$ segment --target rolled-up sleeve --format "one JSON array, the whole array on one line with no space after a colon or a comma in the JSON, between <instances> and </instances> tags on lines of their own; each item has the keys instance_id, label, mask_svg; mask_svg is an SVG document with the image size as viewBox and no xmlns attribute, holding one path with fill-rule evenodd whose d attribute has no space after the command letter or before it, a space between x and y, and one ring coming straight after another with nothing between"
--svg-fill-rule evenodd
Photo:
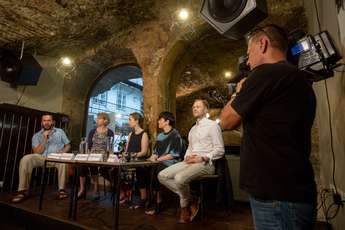
<instances>
[{"instance_id":1,"label":"rolled-up sleeve","mask_svg":"<svg viewBox=\"0 0 345 230\"><path fill-rule=\"evenodd\" d=\"M225 150L224 149L224 143L222 134L221 129L219 125L215 123L210 128L210 130L209 130L212 141L213 146L213 150L209 153L208 152L207 157L212 161L221 158L224 154Z\"/></svg>"},{"instance_id":2,"label":"rolled-up sleeve","mask_svg":"<svg viewBox=\"0 0 345 230\"><path fill-rule=\"evenodd\" d=\"M33 135L32 140L32 147L37 147L40 143L40 139L38 134L37 133Z\"/></svg>"}]
</instances>

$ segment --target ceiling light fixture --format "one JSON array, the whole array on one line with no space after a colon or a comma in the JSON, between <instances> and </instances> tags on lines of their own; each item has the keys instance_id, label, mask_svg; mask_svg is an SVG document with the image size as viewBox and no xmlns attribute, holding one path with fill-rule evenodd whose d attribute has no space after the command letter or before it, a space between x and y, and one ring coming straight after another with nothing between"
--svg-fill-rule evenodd
<instances>
[{"instance_id":1,"label":"ceiling light fixture","mask_svg":"<svg viewBox=\"0 0 345 230\"><path fill-rule=\"evenodd\" d=\"M72 60L68 57L63 57L61 60L62 64L66 66L70 66L72 64Z\"/></svg>"},{"instance_id":2,"label":"ceiling light fixture","mask_svg":"<svg viewBox=\"0 0 345 230\"><path fill-rule=\"evenodd\" d=\"M187 9L183 8L179 11L178 15L179 19L184 21L188 19L189 17L189 13Z\"/></svg>"},{"instance_id":3,"label":"ceiling light fixture","mask_svg":"<svg viewBox=\"0 0 345 230\"><path fill-rule=\"evenodd\" d=\"M71 79L73 75L75 75L76 70L76 66L74 62L70 57L64 56L66 57L61 57L56 63L56 68L57 72L61 73L65 79Z\"/></svg>"},{"instance_id":4,"label":"ceiling light fixture","mask_svg":"<svg viewBox=\"0 0 345 230\"><path fill-rule=\"evenodd\" d=\"M225 78L229 79L230 78L232 77L232 72L228 71L225 71L224 74Z\"/></svg>"}]
</instances>

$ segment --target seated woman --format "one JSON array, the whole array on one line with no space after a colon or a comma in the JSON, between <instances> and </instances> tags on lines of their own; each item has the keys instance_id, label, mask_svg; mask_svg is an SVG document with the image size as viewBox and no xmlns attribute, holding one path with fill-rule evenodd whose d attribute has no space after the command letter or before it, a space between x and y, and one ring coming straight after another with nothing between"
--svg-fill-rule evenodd
<instances>
[{"instance_id":1,"label":"seated woman","mask_svg":"<svg viewBox=\"0 0 345 230\"><path fill-rule=\"evenodd\" d=\"M102 112L97 114L96 124L97 122L97 128L90 130L87 141L88 143L88 147L91 153L98 153L102 154L106 151L107 147L107 141L109 137L114 137L114 132L106 127L110 123L110 119L107 113ZM93 189L92 190L92 197L91 195L92 200L98 200L100 197L98 190L98 167L88 167L84 166L80 168L80 189L78 193L78 199L85 198L86 196L86 191L85 187L86 177L88 175L88 171L90 171L92 178Z\"/></svg>"},{"instance_id":2,"label":"seated woman","mask_svg":"<svg viewBox=\"0 0 345 230\"><path fill-rule=\"evenodd\" d=\"M142 159L146 159L149 142L148 134L142 129L143 123L143 118L140 114L135 112L129 115L128 121L129 125L133 130L128 137L128 142L126 148L126 152L131 154L133 158ZM145 206L147 195L147 189L146 189L148 174L146 168L137 168L136 171L137 184L139 188L140 192L140 203L134 206L135 209L140 208Z\"/></svg>"},{"instance_id":3,"label":"seated woman","mask_svg":"<svg viewBox=\"0 0 345 230\"><path fill-rule=\"evenodd\" d=\"M175 119L172 113L168 112L161 112L158 119L158 127L164 131L159 133L156 139L156 142L153 150L153 154L148 160L160 162L154 173L153 182L153 189L156 191L157 197L155 208L151 210L147 210L145 213L149 215L153 215L158 214L161 210L162 197L160 191L160 184L157 177L158 173L164 169L180 161L181 161L181 157L184 152L185 147L182 139L178 131L174 127L175 123Z\"/></svg>"}]
</instances>

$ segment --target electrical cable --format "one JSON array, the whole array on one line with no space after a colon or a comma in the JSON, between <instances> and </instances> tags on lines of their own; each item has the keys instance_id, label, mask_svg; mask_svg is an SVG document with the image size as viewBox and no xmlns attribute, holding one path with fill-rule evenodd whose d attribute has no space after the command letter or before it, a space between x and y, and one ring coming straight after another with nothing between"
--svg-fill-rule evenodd
<instances>
[{"instance_id":1,"label":"electrical cable","mask_svg":"<svg viewBox=\"0 0 345 230\"><path fill-rule=\"evenodd\" d=\"M340 208L340 207L344 201L341 202L341 204L336 203L335 198L334 200L334 195L338 195L338 189L336 184L335 175L335 169L336 165L334 148L333 137L332 119L332 115L330 105L329 95L328 91L327 80L325 79L324 81L326 97L327 102L328 114L328 119L330 131L330 144L332 156L332 178L335 191L331 191L327 189L325 189L321 192L320 197L321 195L321 203L319 208L318 209L322 207L323 212L327 223L330 224L329 221L335 218L339 212ZM316 14L317 22L319 30L320 33L321 31L321 26L318 9L316 0L313 0L314 5ZM331 193L333 196L333 201L327 208L327 204L326 202L328 197L330 196L326 197L327 193ZM335 212L331 214L332 208L334 207L336 206Z\"/></svg>"}]
</instances>

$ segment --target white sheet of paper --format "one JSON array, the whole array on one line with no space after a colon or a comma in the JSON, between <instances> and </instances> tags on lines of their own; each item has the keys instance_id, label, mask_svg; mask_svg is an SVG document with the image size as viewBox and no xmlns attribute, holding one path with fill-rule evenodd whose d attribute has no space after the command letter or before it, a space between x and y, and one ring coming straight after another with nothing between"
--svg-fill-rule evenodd
<instances>
[{"instance_id":1,"label":"white sheet of paper","mask_svg":"<svg viewBox=\"0 0 345 230\"><path fill-rule=\"evenodd\" d=\"M119 160L117 156L118 155L109 155L108 160L107 158L107 162L115 163L119 162Z\"/></svg>"},{"instance_id":2,"label":"white sheet of paper","mask_svg":"<svg viewBox=\"0 0 345 230\"><path fill-rule=\"evenodd\" d=\"M74 160L79 161L87 161L89 155L87 154L77 154L74 159Z\"/></svg>"},{"instance_id":3,"label":"white sheet of paper","mask_svg":"<svg viewBox=\"0 0 345 230\"><path fill-rule=\"evenodd\" d=\"M89 154L88 161L103 161L103 155L101 154Z\"/></svg>"},{"instance_id":4,"label":"white sheet of paper","mask_svg":"<svg viewBox=\"0 0 345 230\"><path fill-rule=\"evenodd\" d=\"M73 160L74 156L74 154L72 153L62 153L62 155L60 159L65 160Z\"/></svg>"},{"instance_id":5,"label":"white sheet of paper","mask_svg":"<svg viewBox=\"0 0 345 230\"><path fill-rule=\"evenodd\" d=\"M52 159L60 159L62 155L61 153L51 153L47 155L47 158Z\"/></svg>"}]
</instances>

